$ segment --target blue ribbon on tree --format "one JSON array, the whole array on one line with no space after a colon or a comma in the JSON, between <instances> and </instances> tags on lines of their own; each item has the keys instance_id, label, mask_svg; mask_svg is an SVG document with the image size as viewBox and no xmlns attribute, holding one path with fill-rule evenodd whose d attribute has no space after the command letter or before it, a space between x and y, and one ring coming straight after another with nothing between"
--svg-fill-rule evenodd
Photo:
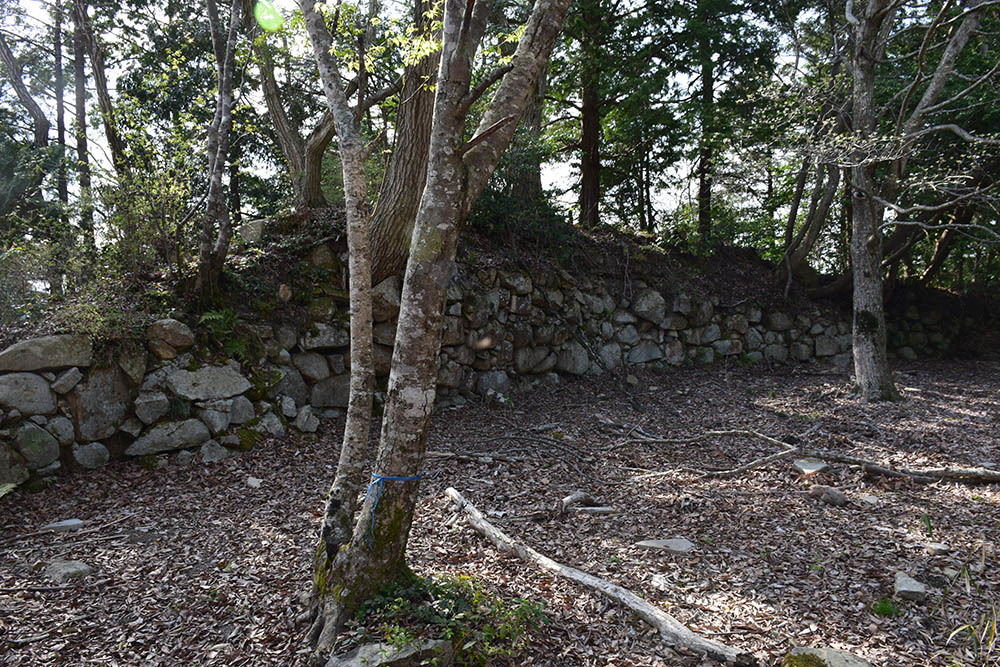
<instances>
[{"instance_id":1,"label":"blue ribbon on tree","mask_svg":"<svg viewBox=\"0 0 1000 667\"><path fill-rule=\"evenodd\" d=\"M407 476L391 476L372 473L372 480L369 485L366 492L366 498L371 494L373 487L375 490L375 499L371 510L369 527L366 536L366 541L370 549L374 548L375 539L374 532L375 515L381 496L385 481L411 482L420 480L423 475Z\"/></svg>"}]
</instances>

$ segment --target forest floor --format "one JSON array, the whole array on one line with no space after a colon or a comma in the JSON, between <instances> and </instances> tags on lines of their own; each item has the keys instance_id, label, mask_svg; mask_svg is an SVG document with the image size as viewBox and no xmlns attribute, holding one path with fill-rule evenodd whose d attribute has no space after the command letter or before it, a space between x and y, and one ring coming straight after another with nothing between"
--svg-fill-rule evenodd
<instances>
[{"instance_id":1,"label":"forest floor","mask_svg":"<svg viewBox=\"0 0 1000 667\"><path fill-rule=\"evenodd\" d=\"M706 636L752 653L772 666L795 644L844 648L878 665L997 665L998 654L987 655L956 628L980 622L1000 605L1000 485L916 484L867 476L855 467L838 464L808 479L783 460L725 479L704 479L691 470L729 469L777 450L761 439L730 436L683 444L653 444L633 441L642 434L678 439L712 430L745 429L780 438L803 434L809 445L907 468L982 464L1000 466L1000 362L908 363L896 371L905 402L865 406L852 398L844 375L740 368L639 373L635 386L611 377L581 379L514 394L509 405L470 404L436 414L428 449L479 456L429 458L410 544L410 562L420 575L469 575L498 596L541 602L549 622L532 632L522 654L499 665L714 665L664 649L653 632L629 612L498 551L453 514L443 490L452 485L501 529L546 555L633 590ZM64 478L43 493L10 493L0 503L0 665L305 665L302 629L293 625L306 589L319 514L338 446L338 422L327 422L319 439L294 435L261 443L252 452L214 464L149 470L128 462ZM899 615L877 616L871 607L892 594L895 572L906 572L931 587L924 602L898 601ZM83 580L58 587L44 578L44 564L56 559L84 560L95 571ZM555 501L581 489L615 510L611 515L553 514ZM687 555L639 549L636 541L684 536L697 546ZM805 492L814 482L837 487L849 497L848 506L828 506ZM87 522L81 532L33 534L49 522L72 518ZM929 540L950 544L949 553L932 557L924 549Z\"/></svg>"}]
</instances>

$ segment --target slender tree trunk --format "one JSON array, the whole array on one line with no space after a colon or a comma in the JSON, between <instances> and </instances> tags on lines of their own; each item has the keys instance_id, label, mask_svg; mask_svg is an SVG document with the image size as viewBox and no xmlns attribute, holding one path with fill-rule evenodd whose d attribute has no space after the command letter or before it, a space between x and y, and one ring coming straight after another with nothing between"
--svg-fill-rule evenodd
<instances>
[{"instance_id":1,"label":"slender tree trunk","mask_svg":"<svg viewBox=\"0 0 1000 667\"><path fill-rule=\"evenodd\" d=\"M120 178L127 174L128 168L125 143L118 130L114 112L114 107L108 88L105 70L104 50L94 33L87 14L87 0L75 0L74 5L78 23L81 27L91 64L91 69L107 143L111 152L113 167Z\"/></svg>"},{"instance_id":2,"label":"slender tree trunk","mask_svg":"<svg viewBox=\"0 0 1000 667\"><path fill-rule=\"evenodd\" d=\"M517 197L532 206L537 207L542 203L544 195L541 176L541 157L539 153L539 147L544 119L543 114L547 80L544 74L539 80L536 90L521 122L520 131L516 136L510 152L521 154L513 186L513 191Z\"/></svg>"},{"instance_id":3,"label":"slender tree trunk","mask_svg":"<svg viewBox=\"0 0 1000 667\"><path fill-rule=\"evenodd\" d=\"M216 0L207 0L207 4L214 50L217 59L216 68L218 91L215 114L208 130L207 146L209 179L205 215L203 219L200 240L198 277L195 290L204 308L214 304L219 295L219 283L232 235L232 225L223 187L223 176L229 154L229 143L233 120L233 82L236 47L242 18L243 0L233 0L230 8L228 32L223 33Z\"/></svg>"},{"instance_id":4,"label":"slender tree trunk","mask_svg":"<svg viewBox=\"0 0 1000 667\"><path fill-rule=\"evenodd\" d=\"M956 232L952 229L946 229L937 240L931 259L924 271L919 278L919 283L923 286L928 286L940 272L954 245L954 241L956 237Z\"/></svg>"},{"instance_id":5,"label":"slender tree trunk","mask_svg":"<svg viewBox=\"0 0 1000 667\"><path fill-rule=\"evenodd\" d=\"M33 122L34 140L33 144L35 148L45 148L48 144L48 132L51 126L43 111L31 96L24 82L21 68L2 35L0 35L0 58L8 74L9 80L17 95L19 100L26 109L31 117Z\"/></svg>"},{"instance_id":6,"label":"slender tree trunk","mask_svg":"<svg viewBox=\"0 0 1000 667\"><path fill-rule=\"evenodd\" d=\"M347 418L335 479L327 497L320 537L314 564L313 610L316 616L308 636L322 651L330 648L344 619L341 615L342 599L350 593L338 584L338 578L345 564L342 555L353 534L352 530L368 443L374 385L370 243L370 219L365 164L368 152L361 135L361 106L353 110L349 105L337 65L331 53L331 38L323 18L315 9L314 0L299 0L315 57L328 106L338 133L345 195L348 232L351 319L350 334L351 373Z\"/></svg>"},{"instance_id":7,"label":"slender tree trunk","mask_svg":"<svg viewBox=\"0 0 1000 667\"><path fill-rule=\"evenodd\" d=\"M78 163L78 181L80 192L80 209L79 224L83 239L85 253L92 257L96 252L96 244L93 213L93 203L91 183L91 173L87 135L85 54L86 50L86 40L84 28L80 21L79 12L74 12L74 36L73 43L75 99L75 138Z\"/></svg>"},{"instance_id":8,"label":"slender tree trunk","mask_svg":"<svg viewBox=\"0 0 1000 667\"><path fill-rule=\"evenodd\" d=\"M852 121L856 139L861 145L855 156L855 165L851 170L853 210L851 251L854 283L853 308L853 350L855 377L863 401L897 400L899 396L894 384L886 353L886 331L882 285L882 235L879 228L883 221L884 208L874 200L878 190L875 177L876 163L863 147L864 141L875 128L874 100L877 41L887 0L872 0L865 8L865 14L855 30L853 53Z\"/></svg>"},{"instance_id":9,"label":"slender tree trunk","mask_svg":"<svg viewBox=\"0 0 1000 667\"><path fill-rule=\"evenodd\" d=\"M62 21L63 15L61 3L57 1L54 6L53 13L54 22L53 31L54 77L56 105L56 126L57 132L56 141L59 152L56 173L57 195L61 205L57 232L54 236L52 264L49 281L51 294L62 296L64 292L64 273L70 250L71 236L69 232L68 205L69 199L66 166L65 107L65 79L63 67Z\"/></svg>"},{"instance_id":10,"label":"slender tree trunk","mask_svg":"<svg viewBox=\"0 0 1000 667\"><path fill-rule=\"evenodd\" d=\"M597 87L597 75L592 69L593 65L585 64L581 85L581 157L580 226L591 229L596 228L601 220L599 211L601 190L600 185L600 102Z\"/></svg>"},{"instance_id":11,"label":"slender tree trunk","mask_svg":"<svg viewBox=\"0 0 1000 667\"><path fill-rule=\"evenodd\" d=\"M701 71L700 112L701 135L699 141L698 176L699 181L698 200L698 229L699 243L704 247L709 243L712 230L712 189L714 177L714 145L715 141L714 104L715 75L712 50L706 37L700 48ZM704 13L703 0L697 4L699 14Z\"/></svg>"}]
</instances>

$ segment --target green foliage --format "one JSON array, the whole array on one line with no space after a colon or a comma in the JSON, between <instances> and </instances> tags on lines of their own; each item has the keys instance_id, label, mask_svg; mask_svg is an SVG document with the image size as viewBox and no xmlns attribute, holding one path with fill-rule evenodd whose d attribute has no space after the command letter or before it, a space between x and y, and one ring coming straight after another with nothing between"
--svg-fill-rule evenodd
<instances>
[{"instance_id":1,"label":"green foliage","mask_svg":"<svg viewBox=\"0 0 1000 667\"><path fill-rule=\"evenodd\" d=\"M470 579L464 577L433 580L414 577L394 584L363 604L357 614L357 622L375 639L395 644L408 643L425 636L442 637L451 641L456 647L456 662L460 665L488 665L492 659L515 656L526 646L528 632L546 621L540 605L520 599L508 601L494 597Z\"/></svg>"},{"instance_id":2,"label":"green foliage","mask_svg":"<svg viewBox=\"0 0 1000 667\"><path fill-rule=\"evenodd\" d=\"M800 655L786 655L780 667L828 667L828 663L824 660L812 654L804 654Z\"/></svg>"},{"instance_id":3,"label":"green foliage","mask_svg":"<svg viewBox=\"0 0 1000 667\"><path fill-rule=\"evenodd\" d=\"M971 662L964 662L960 664L993 665L1000 663L1000 614L996 603L991 603L989 610L981 614L975 622L963 624L953 630L948 637L947 643L951 644L953 640L961 640L964 646L962 651Z\"/></svg>"},{"instance_id":4,"label":"green foliage","mask_svg":"<svg viewBox=\"0 0 1000 667\"><path fill-rule=\"evenodd\" d=\"M46 295L36 289L36 283L41 277L37 271L41 261L40 256L44 256L38 247L23 245L17 245L0 254L0 326L8 326L15 325L29 327L40 318L47 304Z\"/></svg>"},{"instance_id":5,"label":"green foliage","mask_svg":"<svg viewBox=\"0 0 1000 667\"><path fill-rule=\"evenodd\" d=\"M920 518L923 525L926 531L927 531L928 537L933 538L933 530L930 517L927 513L923 513Z\"/></svg>"},{"instance_id":6,"label":"green foliage","mask_svg":"<svg viewBox=\"0 0 1000 667\"><path fill-rule=\"evenodd\" d=\"M872 605L871 610L876 616L883 617L892 617L901 615L903 612L897 603L891 598L881 598Z\"/></svg>"},{"instance_id":7,"label":"green foliage","mask_svg":"<svg viewBox=\"0 0 1000 667\"><path fill-rule=\"evenodd\" d=\"M199 319L199 324L206 327L214 341L227 357L238 359L245 363L252 361L254 346L253 341L248 338L246 328L242 326L241 319L232 308L228 306L220 309L206 311Z\"/></svg>"}]
</instances>

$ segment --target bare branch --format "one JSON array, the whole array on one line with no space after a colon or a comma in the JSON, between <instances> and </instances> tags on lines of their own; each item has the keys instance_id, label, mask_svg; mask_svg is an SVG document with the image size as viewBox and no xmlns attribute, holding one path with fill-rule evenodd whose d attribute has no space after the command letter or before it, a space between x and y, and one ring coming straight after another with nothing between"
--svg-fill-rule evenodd
<instances>
[{"instance_id":1,"label":"bare branch","mask_svg":"<svg viewBox=\"0 0 1000 667\"><path fill-rule=\"evenodd\" d=\"M918 221L900 221L898 220L884 223L880 226L880 230L893 226L905 226L918 227L922 229L931 231L936 230L954 230L958 231L969 230L975 230L983 232L997 240L995 242L1000 243L1000 233L983 225L972 223L947 223L937 224L925 223ZM980 241L984 240L972 236L968 234L965 235Z\"/></svg>"},{"instance_id":2,"label":"bare branch","mask_svg":"<svg viewBox=\"0 0 1000 667\"><path fill-rule=\"evenodd\" d=\"M847 0L845 11L845 16L847 21L852 25L856 26L860 25L860 22L854 14L854 4L853 0Z\"/></svg>"},{"instance_id":3,"label":"bare branch","mask_svg":"<svg viewBox=\"0 0 1000 667\"><path fill-rule=\"evenodd\" d=\"M973 135L956 124L944 124L927 127L922 130L905 135L904 139L908 140L917 138L930 133L944 131L949 131L955 134L964 140L973 143L982 143L992 145L1000 145L1000 138L983 137Z\"/></svg>"},{"instance_id":4,"label":"bare branch","mask_svg":"<svg viewBox=\"0 0 1000 667\"><path fill-rule=\"evenodd\" d=\"M460 107L460 111L464 113L495 83L501 79L504 75L513 69L513 65L507 65L494 71L470 91L463 100Z\"/></svg>"},{"instance_id":5,"label":"bare branch","mask_svg":"<svg viewBox=\"0 0 1000 667\"><path fill-rule=\"evenodd\" d=\"M487 139L491 135L498 131L507 124L517 117L514 115L509 115L501 119L486 129L481 132L475 137L458 148L458 155L463 155L480 143Z\"/></svg>"}]
</instances>

